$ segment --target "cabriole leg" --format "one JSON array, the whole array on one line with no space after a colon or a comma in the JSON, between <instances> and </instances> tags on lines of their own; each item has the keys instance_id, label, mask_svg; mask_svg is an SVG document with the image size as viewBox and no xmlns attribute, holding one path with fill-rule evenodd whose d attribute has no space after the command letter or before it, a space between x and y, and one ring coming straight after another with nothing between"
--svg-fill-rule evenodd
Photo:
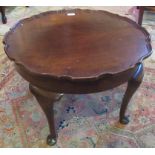
<instances>
[{"instance_id":1,"label":"cabriole leg","mask_svg":"<svg viewBox=\"0 0 155 155\"><path fill-rule=\"evenodd\" d=\"M50 131L50 135L47 138L47 144L51 146L55 144L56 144L56 140L57 136L55 129L54 118L53 103L58 100L62 97L62 94L58 94L46 91L45 91L30 84L29 87L29 88L32 93L36 98L45 114L48 121Z\"/></svg>"},{"instance_id":2,"label":"cabriole leg","mask_svg":"<svg viewBox=\"0 0 155 155\"><path fill-rule=\"evenodd\" d=\"M120 123L124 124L128 124L129 122L129 120L127 116L125 116L125 113L127 109L128 104L131 98L140 85L142 81L144 73L143 70L143 64L141 63L139 63L137 67L137 69L135 73L132 78L128 81L128 85L123 99L120 111Z\"/></svg>"}]
</instances>

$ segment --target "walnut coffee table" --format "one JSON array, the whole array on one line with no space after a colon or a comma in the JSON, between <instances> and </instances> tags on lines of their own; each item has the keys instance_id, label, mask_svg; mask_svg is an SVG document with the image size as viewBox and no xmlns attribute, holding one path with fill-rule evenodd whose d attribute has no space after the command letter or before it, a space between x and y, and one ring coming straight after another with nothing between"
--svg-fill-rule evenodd
<instances>
[{"instance_id":1,"label":"walnut coffee table","mask_svg":"<svg viewBox=\"0 0 155 155\"><path fill-rule=\"evenodd\" d=\"M20 75L30 83L30 89L38 101L48 120L50 130L50 134L47 138L47 142L50 146L56 143L56 134L54 125L53 102L61 98L61 93L81 94L98 92L114 88L128 81L128 85L123 99L120 111L120 123L126 124L130 121L125 115L128 104L132 96L142 81L144 74L142 60L151 55L150 37L146 30L127 18L103 11L84 10L76 9L78 10L62 11L53 11L39 14L20 21L4 36L4 48L6 53L11 60L14 61L16 69Z\"/></svg>"}]
</instances>

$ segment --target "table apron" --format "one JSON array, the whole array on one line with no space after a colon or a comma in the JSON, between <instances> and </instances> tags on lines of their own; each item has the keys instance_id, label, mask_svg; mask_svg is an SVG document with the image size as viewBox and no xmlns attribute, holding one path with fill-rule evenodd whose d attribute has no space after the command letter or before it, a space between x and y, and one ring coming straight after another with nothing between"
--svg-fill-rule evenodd
<instances>
[{"instance_id":1,"label":"table apron","mask_svg":"<svg viewBox=\"0 0 155 155\"><path fill-rule=\"evenodd\" d=\"M42 89L53 92L58 93L80 94L83 94L99 92L114 88L124 83L129 81L133 76L137 68L137 66L134 67L127 70L126 71L115 74L104 74L106 75L98 79L92 81L86 80L74 80L54 78L49 76L35 75L35 74L30 72L23 67L24 66L17 65L15 64L16 69L19 74L30 83L35 86Z\"/></svg>"}]
</instances>

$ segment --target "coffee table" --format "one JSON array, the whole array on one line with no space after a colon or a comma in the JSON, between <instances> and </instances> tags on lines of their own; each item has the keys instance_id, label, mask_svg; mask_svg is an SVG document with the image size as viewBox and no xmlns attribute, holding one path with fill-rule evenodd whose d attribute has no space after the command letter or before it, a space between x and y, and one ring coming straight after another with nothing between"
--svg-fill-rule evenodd
<instances>
[{"instance_id":1,"label":"coffee table","mask_svg":"<svg viewBox=\"0 0 155 155\"><path fill-rule=\"evenodd\" d=\"M130 99L141 83L144 75L142 61L153 53L152 52L150 42L150 37L147 31L129 19L121 16L104 11L88 10L83 10L78 9L74 10L66 10L45 12L20 21L5 35L3 43L6 54L14 62L17 72L30 83L30 90L34 95L38 101L46 116L49 124L50 134L47 138L47 143L53 146L56 142L57 135L55 131L54 121L53 104L54 102L62 97L62 93L82 94L98 92L114 88L126 82L128 82L127 88L121 105L119 122L126 125L129 121L125 114Z\"/></svg>"}]
</instances>

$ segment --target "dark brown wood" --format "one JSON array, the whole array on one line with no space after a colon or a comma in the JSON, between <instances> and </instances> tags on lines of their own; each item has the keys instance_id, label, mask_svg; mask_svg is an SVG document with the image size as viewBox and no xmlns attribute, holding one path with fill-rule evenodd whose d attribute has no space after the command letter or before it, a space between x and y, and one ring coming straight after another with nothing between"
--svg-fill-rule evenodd
<instances>
[{"instance_id":1,"label":"dark brown wood","mask_svg":"<svg viewBox=\"0 0 155 155\"><path fill-rule=\"evenodd\" d=\"M5 24L7 23L7 19L5 15L5 6L0 6L0 10L2 18L2 23Z\"/></svg>"},{"instance_id":2,"label":"dark brown wood","mask_svg":"<svg viewBox=\"0 0 155 155\"><path fill-rule=\"evenodd\" d=\"M129 122L129 120L127 116L125 116L125 113L127 109L128 104L132 96L138 88L140 85L142 81L144 74L143 68L143 64L141 63L140 62L137 66L137 69L132 77L128 82L128 85L123 99L122 104L120 111L120 123L124 124L128 124Z\"/></svg>"},{"instance_id":3,"label":"dark brown wood","mask_svg":"<svg viewBox=\"0 0 155 155\"><path fill-rule=\"evenodd\" d=\"M103 11L78 10L68 11L64 11L43 13L20 21L6 36L4 40L7 44L5 49L8 56L17 63L24 66L28 70L37 75L50 76L53 78L69 79L73 80L88 79L94 80L106 74L113 74L121 72L130 68L147 56L151 53L149 47L149 41L145 42L149 37L148 33L134 22L126 18ZM75 12L75 16L68 16L67 12Z\"/></svg>"},{"instance_id":4,"label":"dark brown wood","mask_svg":"<svg viewBox=\"0 0 155 155\"><path fill-rule=\"evenodd\" d=\"M57 94L46 91L31 85L31 83L29 87L29 88L32 93L36 98L41 107L45 114L48 121L50 131L50 135L47 138L47 144L52 145L54 145L56 142L57 135L55 129L54 118L53 103L58 100L62 97L62 94Z\"/></svg>"},{"instance_id":5,"label":"dark brown wood","mask_svg":"<svg viewBox=\"0 0 155 155\"><path fill-rule=\"evenodd\" d=\"M139 7L139 11L138 24L141 25L142 25L143 16L144 12L144 7L142 6Z\"/></svg>"},{"instance_id":6,"label":"dark brown wood","mask_svg":"<svg viewBox=\"0 0 155 155\"><path fill-rule=\"evenodd\" d=\"M15 65L17 71L28 81L32 84L38 87L52 92L61 93L80 94L84 94L88 93L99 92L105 90L111 89L120 85L128 81L133 75L134 74L137 67L138 66L134 66L133 68L127 70L120 73L114 74L115 75L109 74L105 74L105 76L102 76L102 78L94 80L87 79L85 80L75 80L63 79L52 78L49 76L37 76L31 72L30 72L20 65L15 64L17 65Z\"/></svg>"},{"instance_id":7,"label":"dark brown wood","mask_svg":"<svg viewBox=\"0 0 155 155\"><path fill-rule=\"evenodd\" d=\"M71 10L53 11L42 13L20 21L5 35L3 42L5 51L9 58L15 62L16 69L20 74L23 77L33 85L30 89L38 101L45 113L49 122L51 135L48 141L49 144L54 144L54 141L50 141L51 137L56 137L55 134L53 112L48 109L52 109L53 96L51 92L58 93L82 94L89 93L98 92L111 89L128 81L128 86L122 104L120 115L120 122L126 124L128 121L125 116L125 112L130 99L139 85L136 78L140 77L140 73L137 75L142 62L146 58L151 55L152 51L150 43L150 36L146 30L134 22L127 18L104 11L84 10L76 9L78 10Z\"/></svg>"}]
</instances>

